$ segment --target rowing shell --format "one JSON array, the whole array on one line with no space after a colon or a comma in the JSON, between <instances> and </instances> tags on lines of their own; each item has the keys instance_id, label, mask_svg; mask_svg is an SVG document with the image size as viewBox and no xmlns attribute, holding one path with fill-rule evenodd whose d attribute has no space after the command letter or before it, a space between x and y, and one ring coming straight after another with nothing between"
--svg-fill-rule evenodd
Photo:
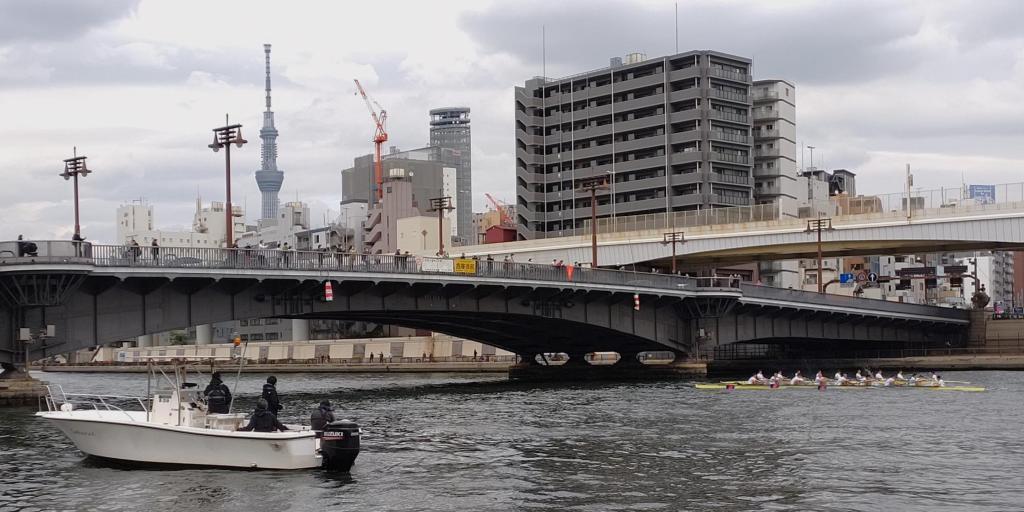
<instances>
[{"instance_id":1,"label":"rowing shell","mask_svg":"<svg viewBox=\"0 0 1024 512\"><path fill-rule=\"evenodd\" d=\"M943 387L937 386L869 386L857 385L845 386L838 385L834 386L827 386L827 389L914 389L944 391L982 392L987 389L983 387L969 386L947 386ZM814 390L818 389L816 385L786 385L773 388L768 385L703 383L694 385L697 389L712 390L721 390L728 389L731 385L734 389L741 390L769 390L792 389L809 389Z\"/></svg>"}]
</instances>

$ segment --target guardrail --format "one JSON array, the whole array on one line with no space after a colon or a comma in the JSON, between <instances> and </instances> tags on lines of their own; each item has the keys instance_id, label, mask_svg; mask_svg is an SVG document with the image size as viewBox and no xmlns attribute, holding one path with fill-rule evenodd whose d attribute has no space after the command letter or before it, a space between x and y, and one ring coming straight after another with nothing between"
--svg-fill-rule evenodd
<instances>
[{"instance_id":1,"label":"guardrail","mask_svg":"<svg viewBox=\"0 0 1024 512\"><path fill-rule=\"evenodd\" d=\"M798 349L788 349L782 346L751 344L731 344L714 348L712 358L724 360L762 360L785 359L816 360L857 359L897 359L917 357L941 357L987 355L1024 355L1024 347L936 347L893 349L857 350L829 353L820 353L808 352Z\"/></svg>"},{"instance_id":2,"label":"guardrail","mask_svg":"<svg viewBox=\"0 0 1024 512\"><path fill-rule=\"evenodd\" d=\"M605 269L595 269L582 265L559 262L543 264L463 258L432 258L407 255L361 254L348 252L304 251L272 249L246 249L99 245L66 241L48 241L22 242L0 242L0 252L17 243L35 243L35 255L0 256L0 265L54 263L90 265L96 267L119 267L142 268L330 271L401 274L419 274L487 277L504 279L617 285L626 288L651 288L676 290L702 288L722 288L739 290L739 280L729 277L699 277Z\"/></svg>"}]
</instances>

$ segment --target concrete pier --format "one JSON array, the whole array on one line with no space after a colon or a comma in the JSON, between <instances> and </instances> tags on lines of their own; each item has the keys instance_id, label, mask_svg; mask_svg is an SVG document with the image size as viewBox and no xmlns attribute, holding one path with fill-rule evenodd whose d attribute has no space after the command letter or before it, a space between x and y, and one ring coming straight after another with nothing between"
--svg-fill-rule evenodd
<instances>
[{"instance_id":1,"label":"concrete pier","mask_svg":"<svg viewBox=\"0 0 1024 512\"><path fill-rule=\"evenodd\" d=\"M31 406L37 406L41 397L46 395L45 382L36 379L23 372L9 369L0 374L0 407Z\"/></svg>"}]
</instances>

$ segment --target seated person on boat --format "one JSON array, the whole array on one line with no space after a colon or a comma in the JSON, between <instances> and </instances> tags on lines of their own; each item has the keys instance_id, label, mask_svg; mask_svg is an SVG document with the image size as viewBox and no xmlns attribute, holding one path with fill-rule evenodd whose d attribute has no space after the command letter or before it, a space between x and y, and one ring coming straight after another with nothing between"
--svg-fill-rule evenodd
<instances>
[{"instance_id":1,"label":"seated person on boat","mask_svg":"<svg viewBox=\"0 0 1024 512\"><path fill-rule=\"evenodd\" d=\"M288 430L289 429L280 423L276 416L270 413L266 400L262 399L257 400L256 408L248 424L237 430L242 431L271 432Z\"/></svg>"}]
</instances>

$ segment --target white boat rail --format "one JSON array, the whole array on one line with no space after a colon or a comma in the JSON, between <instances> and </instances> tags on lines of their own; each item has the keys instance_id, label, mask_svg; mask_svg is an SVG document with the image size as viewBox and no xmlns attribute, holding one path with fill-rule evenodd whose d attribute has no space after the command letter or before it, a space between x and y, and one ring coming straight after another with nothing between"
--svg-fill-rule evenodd
<instances>
[{"instance_id":1,"label":"white boat rail","mask_svg":"<svg viewBox=\"0 0 1024 512\"><path fill-rule=\"evenodd\" d=\"M135 396L91 394L66 394L60 384L46 385L47 393L45 399L47 410L51 412L63 410L62 405L68 404L75 408L82 406L86 408L90 407L94 410L118 411L124 413L129 420L136 420L126 410L112 403L113 401L134 402L138 404L142 412L150 413L145 403L146 398Z\"/></svg>"}]
</instances>

